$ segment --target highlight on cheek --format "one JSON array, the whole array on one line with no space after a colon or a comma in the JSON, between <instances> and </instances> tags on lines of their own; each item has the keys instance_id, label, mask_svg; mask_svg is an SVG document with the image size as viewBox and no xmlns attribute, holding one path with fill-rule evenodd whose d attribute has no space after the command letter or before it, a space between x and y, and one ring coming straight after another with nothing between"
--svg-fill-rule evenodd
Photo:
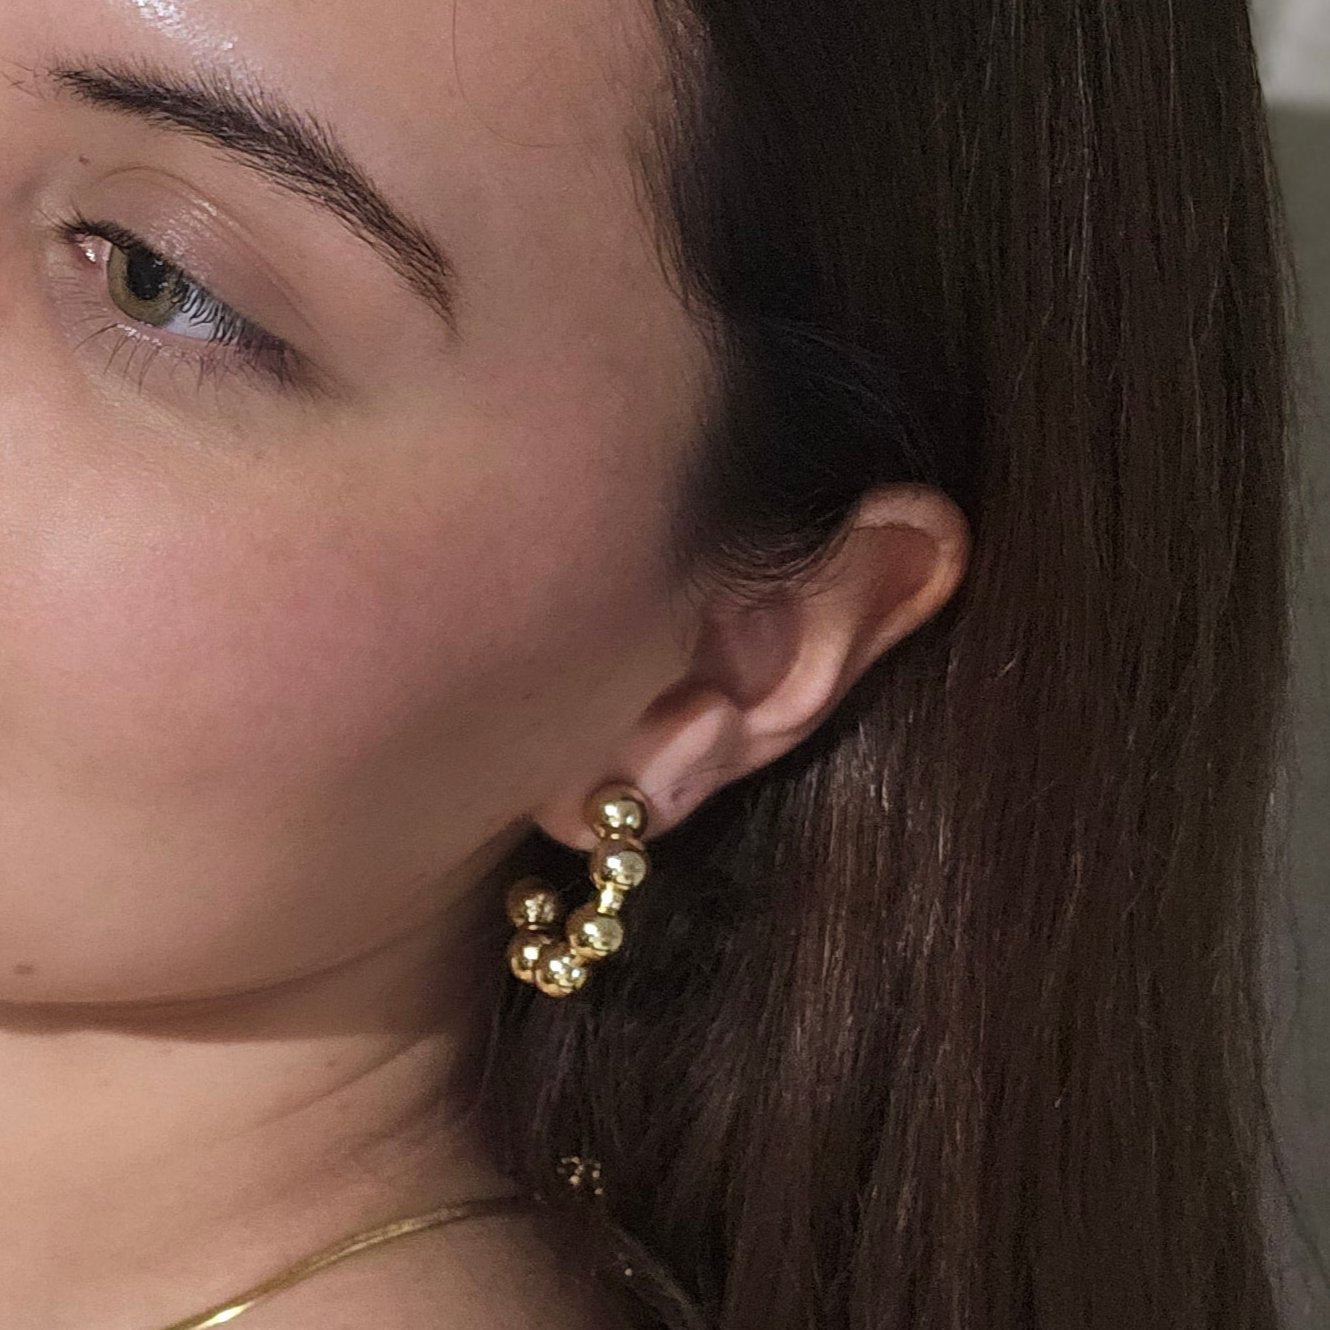
<instances>
[{"instance_id":1,"label":"highlight on cheek","mask_svg":"<svg viewBox=\"0 0 1330 1330\"><path fill-rule=\"evenodd\" d=\"M190 365L197 369L198 381L234 375L271 390L308 388L311 380L305 362L293 348L242 315L128 229L115 223L77 216L54 223L59 242L75 255L76 273L72 279L72 293L81 308L81 317L98 325L79 345L106 335L115 339L107 367L114 365L120 351L127 349L130 364L140 354L139 387L144 387L149 367L164 355L173 366Z\"/></svg>"}]
</instances>

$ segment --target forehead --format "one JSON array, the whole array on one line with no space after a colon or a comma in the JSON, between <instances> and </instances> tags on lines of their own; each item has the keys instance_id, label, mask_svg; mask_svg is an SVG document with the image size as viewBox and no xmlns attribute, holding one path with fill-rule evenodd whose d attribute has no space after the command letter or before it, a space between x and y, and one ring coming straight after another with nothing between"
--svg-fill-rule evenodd
<instances>
[{"instance_id":1,"label":"forehead","mask_svg":"<svg viewBox=\"0 0 1330 1330\"><path fill-rule=\"evenodd\" d=\"M326 103L345 101L377 109L399 129L401 112L432 120L435 133L447 123L460 137L482 129L510 139L606 144L618 136L636 84L655 60L657 50L647 23L648 0L339 0L38 0L23 8L37 34L55 46L71 37L80 44L132 45L158 56L175 51L184 62L210 58L242 62L296 95Z\"/></svg>"}]
</instances>

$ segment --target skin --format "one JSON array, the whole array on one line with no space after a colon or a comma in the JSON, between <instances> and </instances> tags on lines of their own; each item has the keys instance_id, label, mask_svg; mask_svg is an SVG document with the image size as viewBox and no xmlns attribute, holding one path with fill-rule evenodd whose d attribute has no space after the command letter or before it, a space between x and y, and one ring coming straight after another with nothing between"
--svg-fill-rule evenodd
<instances>
[{"instance_id":1,"label":"skin","mask_svg":"<svg viewBox=\"0 0 1330 1330\"><path fill-rule=\"evenodd\" d=\"M501 908L506 860L533 828L586 850L583 799L603 780L629 778L649 795L653 836L682 820L721 785L778 758L819 725L871 661L941 608L965 571L968 538L960 512L936 491L891 486L866 496L851 537L817 589L759 613L686 599L669 578L667 523L708 365L699 339L668 288L630 177L625 140L661 75L645 15L608 0L383 0L375 22L356 0L38 0L0 10L0 301L0 734L0 1317L8 1330L148 1330L203 1308L348 1232L448 1200L513 1191L489 1158L484 1125L466 1112L460 1049L485 1014L470 996L496 959L468 944L476 924ZM290 197L205 145L52 93L38 71L55 56L243 66L331 124L387 195L447 247L459 273L459 334L453 337L375 252L315 204ZM603 1315L543 1253L535 1227L519 1217L450 1226L367 1253L245 1314L248 1330L364 1325L602 1325ZM106 273L47 225L74 208L184 249L213 292L317 364L321 391L298 395L235 372L199 382L187 358L200 343L140 326L128 345L105 325L136 326L110 298Z\"/></svg>"}]
</instances>

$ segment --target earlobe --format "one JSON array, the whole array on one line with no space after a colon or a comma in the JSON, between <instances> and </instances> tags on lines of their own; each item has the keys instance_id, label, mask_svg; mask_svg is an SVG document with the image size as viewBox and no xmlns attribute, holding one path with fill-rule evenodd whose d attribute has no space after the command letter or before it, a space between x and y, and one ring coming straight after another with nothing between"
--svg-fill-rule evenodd
<instances>
[{"instance_id":1,"label":"earlobe","mask_svg":"<svg viewBox=\"0 0 1330 1330\"><path fill-rule=\"evenodd\" d=\"M613 769L645 795L649 812L648 834L653 838L675 827L718 789L748 773L743 711L723 689L688 677L658 696L643 714L637 727L615 756ZM596 836L580 818L587 790L562 790L560 799L536 813L535 822L549 835L576 850L591 850Z\"/></svg>"},{"instance_id":2,"label":"earlobe","mask_svg":"<svg viewBox=\"0 0 1330 1330\"><path fill-rule=\"evenodd\" d=\"M650 799L657 834L681 822L716 790L748 773L744 709L723 687L704 683L686 684L671 695L659 699L654 722L649 719L640 732L640 746L627 755L639 785Z\"/></svg>"},{"instance_id":3,"label":"earlobe","mask_svg":"<svg viewBox=\"0 0 1330 1330\"><path fill-rule=\"evenodd\" d=\"M687 675L651 701L616 759L616 771L603 773L635 783L650 799L653 835L673 828L719 789L778 759L805 739L829 716L857 679L885 652L941 610L963 578L969 555L969 526L957 505L939 490L900 483L875 489L861 501L835 554L811 585L775 595L760 607L719 603L707 607ZM590 848L591 834L558 816L541 824L577 849ZM586 791L569 791L568 810L579 808Z\"/></svg>"}]
</instances>

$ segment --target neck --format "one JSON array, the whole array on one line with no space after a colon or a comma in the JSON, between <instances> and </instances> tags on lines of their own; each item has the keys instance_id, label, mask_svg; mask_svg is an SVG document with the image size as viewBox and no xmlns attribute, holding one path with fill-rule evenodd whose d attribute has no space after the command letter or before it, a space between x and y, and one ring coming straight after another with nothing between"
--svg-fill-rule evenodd
<instances>
[{"instance_id":1,"label":"neck","mask_svg":"<svg viewBox=\"0 0 1330 1330\"><path fill-rule=\"evenodd\" d=\"M148 1330L200 1311L347 1234L447 1202L514 1192L486 1154L484 1128L466 1108L464 1092L478 1011L465 995L478 976L457 954L467 932L452 913L374 952L263 993L131 1009L0 1006L0 1311L5 1330Z\"/></svg>"}]
</instances>

